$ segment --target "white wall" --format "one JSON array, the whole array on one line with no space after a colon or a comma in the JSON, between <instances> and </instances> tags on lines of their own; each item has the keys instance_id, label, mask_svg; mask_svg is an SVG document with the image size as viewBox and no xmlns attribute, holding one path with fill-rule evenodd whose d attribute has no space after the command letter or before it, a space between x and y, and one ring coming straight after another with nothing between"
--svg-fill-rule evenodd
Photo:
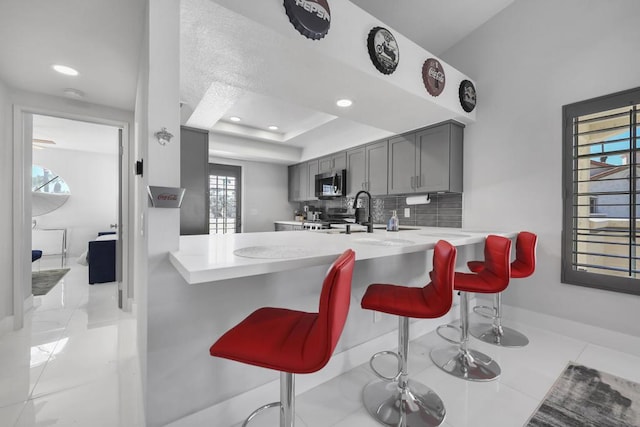
<instances>
[{"instance_id":1,"label":"white wall","mask_svg":"<svg viewBox=\"0 0 640 427\"><path fill-rule=\"evenodd\" d=\"M58 209L45 215L34 217L37 221L37 228L67 228L67 250L70 258L68 262L76 262L72 257L76 257L87 250L88 241L96 239L98 231L110 231L109 225L118 223L118 156L114 155L68 150L46 149L42 150L33 150L33 164L45 167L57 174L68 184L71 194L67 202ZM114 130L114 146L118 144L117 134Z\"/></svg>"},{"instance_id":2,"label":"white wall","mask_svg":"<svg viewBox=\"0 0 640 427\"><path fill-rule=\"evenodd\" d=\"M13 250L12 233L12 216L13 203L0 203L0 321L0 336L5 328L9 328L4 322L13 312L13 288L12 269L13 259L12 255ZM13 154L11 134L10 103L8 89L0 79L0 193L7 196L6 200L11 200L13 176L13 169L12 162Z\"/></svg>"},{"instance_id":3,"label":"white wall","mask_svg":"<svg viewBox=\"0 0 640 427\"><path fill-rule=\"evenodd\" d=\"M242 166L242 232L274 231L274 221L281 220L293 220L292 206L288 202L288 170L287 166L275 164L210 157L208 162Z\"/></svg>"},{"instance_id":4,"label":"white wall","mask_svg":"<svg viewBox=\"0 0 640 427\"><path fill-rule=\"evenodd\" d=\"M640 297L568 285L560 283L562 209L562 138L561 109L563 105L639 86L640 58L638 54L640 3L635 0L534 0L518 0L443 55L446 60L475 79L478 90L477 122L465 128L464 226L485 229L495 227L502 229L530 230L539 234L538 267L533 278L512 282L505 295L505 303L633 335L640 336Z\"/></svg>"}]
</instances>

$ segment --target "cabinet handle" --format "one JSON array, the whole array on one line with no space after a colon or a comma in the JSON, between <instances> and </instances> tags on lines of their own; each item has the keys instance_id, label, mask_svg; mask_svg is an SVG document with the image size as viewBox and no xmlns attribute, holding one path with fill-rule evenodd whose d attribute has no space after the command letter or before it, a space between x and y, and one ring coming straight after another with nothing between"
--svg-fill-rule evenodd
<instances>
[{"instance_id":1,"label":"cabinet handle","mask_svg":"<svg viewBox=\"0 0 640 427\"><path fill-rule=\"evenodd\" d=\"M418 188L421 187L421 179L422 175L421 174L416 177L417 179L417 183L416 187Z\"/></svg>"},{"instance_id":2,"label":"cabinet handle","mask_svg":"<svg viewBox=\"0 0 640 427\"><path fill-rule=\"evenodd\" d=\"M367 182L369 181L365 182L365 188L368 192L369 190L369 182Z\"/></svg>"},{"instance_id":3,"label":"cabinet handle","mask_svg":"<svg viewBox=\"0 0 640 427\"><path fill-rule=\"evenodd\" d=\"M365 182L362 182L361 185L361 189L364 190L365 188Z\"/></svg>"},{"instance_id":4,"label":"cabinet handle","mask_svg":"<svg viewBox=\"0 0 640 427\"><path fill-rule=\"evenodd\" d=\"M415 176L413 176L412 175L411 180L410 188L412 189L416 188L414 186Z\"/></svg>"}]
</instances>

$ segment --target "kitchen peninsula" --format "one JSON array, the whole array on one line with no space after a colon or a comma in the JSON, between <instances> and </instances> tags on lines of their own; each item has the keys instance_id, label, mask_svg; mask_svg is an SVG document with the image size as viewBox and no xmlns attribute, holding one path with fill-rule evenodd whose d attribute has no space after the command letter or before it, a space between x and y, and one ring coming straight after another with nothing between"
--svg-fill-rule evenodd
<instances>
[{"instance_id":1,"label":"kitchen peninsula","mask_svg":"<svg viewBox=\"0 0 640 427\"><path fill-rule=\"evenodd\" d=\"M269 306L316 312L323 278L330 264L348 247L356 252L349 316L341 339L327 368L317 373L297 377L297 392L302 392L367 361L372 354L397 344L397 317L384 315L375 317L360 307L360 299L370 283L395 283L412 286L422 286L428 282L433 248L439 239L447 240L458 248L457 270L465 270L466 260L481 257L486 235L494 233L514 239L516 233L429 227L412 227L413 229L395 232L376 229L373 233L357 232L346 234L336 230L271 232L215 235L181 236L179 250L170 253L170 261L184 280L184 286L175 289L175 295L171 295L171 316L165 320L167 327L166 342L171 343L176 370L168 379L174 389L190 389L190 399L197 399L209 418L247 415L231 409L238 397L251 408L264 403L259 390L273 390L273 398L278 394L278 372L239 364L208 356L208 347L224 332L259 307ZM444 318L412 321L412 333L419 335L432 331L439 325L458 318L458 310L455 306ZM232 425L241 419L226 419L221 425Z\"/></svg>"}]
</instances>

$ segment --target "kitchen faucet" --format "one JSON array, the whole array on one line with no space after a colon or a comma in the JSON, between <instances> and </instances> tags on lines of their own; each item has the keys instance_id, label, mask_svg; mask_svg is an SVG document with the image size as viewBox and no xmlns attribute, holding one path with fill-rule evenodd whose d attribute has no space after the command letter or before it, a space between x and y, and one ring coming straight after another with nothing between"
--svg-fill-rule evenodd
<instances>
[{"instance_id":1,"label":"kitchen faucet","mask_svg":"<svg viewBox=\"0 0 640 427\"><path fill-rule=\"evenodd\" d=\"M357 216L357 205L359 196L363 193L368 196L368 217L366 223L359 223L367 226L367 233L373 233L372 207L372 199L371 195L368 191L362 190L356 194L354 201L353 209L356 209L356 221L358 220Z\"/></svg>"}]
</instances>

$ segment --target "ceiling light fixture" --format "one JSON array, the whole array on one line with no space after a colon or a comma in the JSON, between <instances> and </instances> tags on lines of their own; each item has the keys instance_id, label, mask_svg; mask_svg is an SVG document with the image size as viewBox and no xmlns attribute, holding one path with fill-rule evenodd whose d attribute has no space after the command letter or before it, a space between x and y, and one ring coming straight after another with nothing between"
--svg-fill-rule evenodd
<instances>
[{"instance_id":1,"label":"ceiling light fixture","mask_svg":"<svg viewBox=\"0 0 640 427\"><path fill-rule=\"evenodd\" d=\"M233 116L229 118L231 121L236 122L240 122L241 120L240 118L236 116Z\"/></svg>"},{"instance_id":2,"label":"ceiling light fixture","mask_svg":"<svg viewBox=\"0 0 640 427\"><path fill-rule=\"evenodd\" d=\"M341 99L336 102L336 105L343 108L348 107L349 107L353 104L352 100L348 99Z\"/></svg>"},{"instance_id":3,"label":"ceiling light fixture","mask_svg":"<svg viewBox=\"0 0 640 427\"><path fill-rule=\"evenodd\" d=\"M275 131L279 129L278 127L279 126L272 125L268 126L268 129L274 131Z\"/></svg>"},{"instance_id":4,"label":"ceiling light fixture","mask_svg":"<svg viewBox=\"0 0 640 427\"><path fill-rule=\"evenodd\" d=\"M52 68L59 73L66 75L72 76L76 76L80 73L78 71L70 67L62 65L53 65Z\"/></svg>"},{"instance_id":5,"label":"ceiling light fixture","mask_svg":"<svg viewBox=\"0 0 640 427\"><path fill-rule=\"evenodd\" d=\"M63 90L63 92L67 97L75 99L80 99L84 98L85 95L83 91L77 89L71 88L67 88Z\"/></svg>"}]
</instances>

